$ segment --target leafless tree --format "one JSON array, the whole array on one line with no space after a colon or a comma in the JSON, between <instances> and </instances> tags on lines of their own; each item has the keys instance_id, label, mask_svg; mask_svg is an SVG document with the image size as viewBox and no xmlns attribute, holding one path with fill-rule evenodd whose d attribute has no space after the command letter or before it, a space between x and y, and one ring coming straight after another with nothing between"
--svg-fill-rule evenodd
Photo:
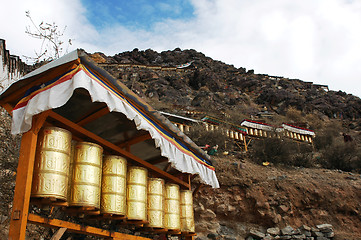
<instances>
[{"instance_id":1,"label":"leafless tree","mask_svg":"<svg viewBox=\"0 0 361 240\"><path fill-rule=\"evenodd\" d=\"M51 23L43 22L43 21L39 24L35 24L31 16L29 11L26 11L26 17L31 21L31 25L26 26L25 33L34 38L42 40L40 48L37 52L35 49L35 57L31 57L25 56L24 57L35 64L44 61L50 61L57 58L61 57L64 51L64 43L63 39L65 30L66 30L66 26L60 30L59 26L55 22ZM67 39L65 47L66 45L65 54L67 51L69 46L72 45L72 39Z\"/></svg>"}]
</instances>

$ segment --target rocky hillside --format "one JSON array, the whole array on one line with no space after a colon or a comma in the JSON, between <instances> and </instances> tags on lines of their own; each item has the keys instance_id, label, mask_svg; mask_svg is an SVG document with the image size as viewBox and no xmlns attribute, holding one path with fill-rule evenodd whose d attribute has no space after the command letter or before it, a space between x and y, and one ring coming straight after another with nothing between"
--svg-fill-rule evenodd
<instances>
[{"instance_id":1,"label":"rocky hillside","mask_svg":"<svg viewBox=\"0 0 361 240\"><path fill-rule=\"evenodd\" d=\"M335 232L335 239L361 239L361 219L360 215L361 205L361 176L357 173L319 168L323 166L334 168L341 165L328 165L323 163L330 161L341 162L349 146L343 146L342 132L346 132L354 137L356 147L360 142L359 132L361 128L361 98L339 91L328 91L327 87L295 79L257 74L253 71L235 67L212 59L194 50L184 50L176 49L159 53L151 50L141 51L135 49L130 52L125 52L109 57L97 52L91 56L116 77L158 109L180 114L187 110L197 110L211 115L221 117L238 124L243 118L257 117L261 112L266 112L271 116L261 120L271 124L278 124L283 121L297 123L301 122L315 131L319 136L316 140L314 152L303 152L298 158L301 165L309 168L289 166L290 160L283 165L265 167L255 163L254 153L219 156L215 157L217 172L221 185L220 189L203 188L195 199L197 230L200 239L246 239L253 230L264 234L268 228L279 228L292 227L296 229L304 224L311 227L324 223L332 224ZM140 66L151 66L172 67L192 61L190 68L176 71L162 71ZM356 169L354 166L361 166L360 148L353 147L350 158L357 163L347 170ZM251 239L260 239L260 236L252 235ZM262 150L262 144L258 144L258 151ZM340 149L337 153L331 149Z\"/></svg>"},{"instance_id":2,"label":"rocky hillside","mask_svg":"<svg viewBox=\"0 0 361 240\"><path fill-rule=\"evenodd\" d=\"M269 166L265 167L246 160L230 157L226 158L216 157L217 175L221 184L221 189L203 188L195 198L195 208L198 234L202 240L207 240L207 236L216 239L246 239L252 231L266 233L267 228L276 228L281 229L290 226L296 229L304 225L311 227L325 223L331 224L335 232L335 239L361 239L361 219L360 215L361 205L361 175L335 170L330 170L314 168L279 167ZM291 238L295 240L304 238Z\"/></svg>"},{"instance_id":3,"label":"rocky hillside","mask_svg":"<svg viewBox=\"0 0 361 240\"><path fill-rule=\"evenodd\" d=\"M243 68L239 68L214 60L195 50L182 50L178 48L171 51L166 51L159 53L149 49L145 51L134 50L130 52L125 52L109 57L101 53L96 53L92 55L95 61L101 64L117 78L122 79L131 88L152 101L160 101L164 103L172 103L177 102L178 108L194 107L208 109L214 113L220 111L239 110L246 114L255 114L266 106L268 111L284 115L290 106L305 113L317 113L331 118L356 119L361 118L361 98L339 91L329 91L323 86L291 78L271 76L264 74L255 74L253 70L247 70ZM189 62L193 62L186 71L172 72L156 71L148 69L122 68L118 64L137 64L151 66L175 66Z\"/></svg>"},{"instance_id":4,"label":"rocky hillside","mask_svg":"<svg viewBox=\"0 0 361 240\"><path fill-rule=\"evenodd\" d=\"M256 117L261 112L267 112L270 116L262 120L272 124L278 124L282 121L307 124L321 137L315 142L315 152L296 154L303 167L296 167L285 164L265 166L260 165L253 152L244 153L232 145L227 145L230 155L224 156L220 153L213 158L221 186L220 190L203 187L195 197L196 229L200 240L215 239L239 240L248 239L278 239L273 237L264 235L267 229L296 229L304 224L303 229L311 228L323 223L332 224L336 240L346 239L351 240L361 239L361 200L361 175L355 172L321 168L322 162L332 158L337 162L344 156L335 154L351 148L349 157L361 167L361 155L359 151L361 124L361 101L358 97L342 92L328 91L322 86L300 80L262 74L255 74L253 70L238 68L212 59L197 51L176 49L159 53L152 50L141 51L135 50L122 53L110 57L100 53L91 54L92 58L117 78L142 97L157 109L180 114L185 110L196 110L217 117L227 118L230 122L238 123L244 118ZM19 137L10 136L10 116L1 108L0 120L3 124L0 129L0 137L3 143L1 151L0 181L3 183L0 189L0 239L6 239L8 228L19 146ZM28 235L30 239L47 239L53 233L31 226ZM354 139L352 147L340 145L342 141L341 132L348 132ZM175 70L176 65L191 63L189 67ZM338 152L332 152L331 149L342 149ZM169 70L159 69L159 67L170 68Z\"/></svg>"}]
</instances>

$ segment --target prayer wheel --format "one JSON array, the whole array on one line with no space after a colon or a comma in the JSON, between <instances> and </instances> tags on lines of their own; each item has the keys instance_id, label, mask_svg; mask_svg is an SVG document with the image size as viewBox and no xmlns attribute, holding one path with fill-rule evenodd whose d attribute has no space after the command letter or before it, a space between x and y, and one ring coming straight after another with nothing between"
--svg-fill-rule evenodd
<instances>
[{"instance_id":1,"label":"prayer wheel","mask_svg":"<svg viewBox=\"0 0 361 240\"><path fill-rule=\"evenodd\" d=\"M249 130L249 134L252 135L254 135L253 130L251 127Z\"/></svg>"},{"instance_id":2,"label":"prayer wheel","mask_svg":"<svg viewBox=\"0 0 361 240\"><path fill-rule=\"evenodd\" d=\"M127 186L127 218L131 220L140 220L147 221L147 185L148 171L146 168L134 166L130 166L128 171Z\"/></svg>"},{"instance_id":3,"label":"prayer wheel","mask_svg":"<svg viewBox=\"0 0 361 240\"><path fill-rule=\"evenodd\" d=\"M232 138L234 138L234 133L231 129L230 134L230 138L234 139Z\"/></svg>"},{"instance_id":4,"label":"prayer wheel","mask_svg":"<svg viewBox=\"0 0 361 240\"><path fill-rule=\"evenodd\" d=\"M108 155L103 158L102 175L101 200L101 207L100 209L102 213L107 213L121 215L126 215L126 183L127 163L126 159L120 156Z\"/></svg>"},{"instance_id":5,"label":"prayer wheel","mask_svg":"<svg viewBox=\"0 0 361 240\"><path fill-rule=\"evenodd\" d=\"M181 217L181 232L189 232L194 233L195 231L194 215L193 206L193 198L192 191L188 190L181 190L180 193L180 197Z\"/></svg>"},{"instance_id":6,"label":"prayer wheel","mask_svg":"<svg viewBox=\"0 0 361 240\"><path fill-rule=\"evenodd\" d=\"M237 140L239 140L239 136L238 132L234 132L234 138Z\"/></svg>"},{"instance_id":7,"label":"prayer wheel","mask_svg":"<svg viewBox=\"0 0 361 240\"><path fill-rule=\"evenodd\" d=\"M164 199L165 187L164 180L159 178L149 178L148 183L148 225L149 227L158 228L164 228Z\"/></svg>"},{"instance_id":8,"label":"prayer wheel","mask_svg":"<svg viewBox=\"0 0 361 240\"><path fill-rule=\"evenodd\" d=\"M185 125L187 126L185 126L185 131L188 132L190 131L190 126Z\"/></svg>"},{"instance_id":9,"label":"prayer wheel","mask_svg":"<svg viewBox=\"0 0 361 240\"><path fill-rule=\"evenodd\" d=\"M100 200L102 164L102 156L103 148L96 144L88 142L78 142L75 148L75 151L72 180L72 185L71 194L69 202L69 206L77 206L100 208Z\"/></svg>"},{"instance_id":10,"label":"prayer wheel","mask_svg":"<svg viewBox=\"0 0 361 240\"><path fill-rule=\"evenodd\" d=\"M180 189L179 185L175 184L166 184L165 187L165 213L164 217L165 221L165 227L166 229L175 230L180 230Z\"/></svg>"},{"instance_id":11,"label":"prayer wheel","mask_svg":"<svg viewBox=\"0 0 361 240\"><path fill-rule=\"evenodd\" d=\"M69 172L69 167L71 148L71 142L72 136L69 131L56 127L45 127L39 134L39 139L37 145L33 176L33 183L31 193L31 197L46 197L53 198L65 201L67 200L67 195Z\"/></svg>"}]
</instances>

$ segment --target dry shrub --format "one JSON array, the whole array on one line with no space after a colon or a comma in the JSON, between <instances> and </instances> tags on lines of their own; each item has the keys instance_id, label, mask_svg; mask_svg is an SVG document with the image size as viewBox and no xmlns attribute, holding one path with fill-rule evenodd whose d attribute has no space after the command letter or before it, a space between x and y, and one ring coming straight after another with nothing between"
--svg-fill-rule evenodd
<instances>
[{"instance_id":1,"label":"dry shrub","mask_svg":"<svg viewBox=\"0 0 361 240\"><path fill-rule=\"evenodd\" d=\"M288 121L298 122L302 122L304 121L304 117L302 115L301 111L296 109L297 108L291 107L289 107L286 114L286 119L287 117Z\"/></svg>"},{"instance_id":2,"label":"dry shrub","mask_svg":"<svg viewBox=\"0 0 361 240\"><path fill-rule=\"evenodd\" d=\"M321 131L318 131L314 140L314 145L317 150L321 150L327 148L333 144L335 140L341 136L342 128L342 127L339 123L335 122L330 122L326 124L325 125Z\"/></svg>"},{"instance_id":3,"label":"dry shrub","mask_svg":"<svg viewBox=\"0 0 361 240\"><path fill-rule=\"evenodd\" d=\"M219 145L217 146L219 146L218 150L224 150L225 148L225 144L227 140L227 136L225 135L223 130L220 129L211 131L206 131L205 125L201 124L196 124L191 127L189 132L185 134L190 137L198 146L204 146L207 144L211 146Z\"/></svg>"},{"instance_id":4,"label":"dry shrub","mask_svg":"<svg viewBox=\"0 0 361 240\"><path fill-rule=\"evenodd\" d=\"M276 165L281 164L291 166L296 166L309 167L313 166L313 161L312 146L308 144L298 143L292 140L284 138L266 138L266 139L255 141L251 149L251 156L254 161L259 163L267 161L276 164Z\"/></svg>"},{"instance_id":5,"label":"dry shrub","mask_svg":"<svg viewBox=\"0 0 361 240\"><path fill-rule=\"evenodd\" d=\"M339 169L345 171L354 171L361 172L361 149L351 142L347 142L345 143L341 141L337 141L330 145L322 151L320 162L323 167L333 169Z\"/></svg>"},{"instance_id":6,"label":"dry shrub","mask_svg":"<svg viewBox=\"0 0 361 240\"><path fill-rule=\"evenodd\" d=\"M316 114L311 113L306 115L306 120L310 127L310 129L321 129L323 125L323 120Z\"/></svg>"}]
</instances>

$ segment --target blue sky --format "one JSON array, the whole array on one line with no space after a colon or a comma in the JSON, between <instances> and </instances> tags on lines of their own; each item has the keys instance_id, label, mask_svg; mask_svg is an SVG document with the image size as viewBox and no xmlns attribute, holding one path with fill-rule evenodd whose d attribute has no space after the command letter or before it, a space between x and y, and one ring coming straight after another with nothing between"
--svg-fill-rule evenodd
<instances>
[{"instance_id":1,"label":"blue sky","mask_svg":"<svg viewBox=\"0 0 361 240\"><path fill-rule=\"evenodd\" d=\"M260 73L297 79L327 85L333 90L341 90L361 97L361 26L361 1L343 0L188 0L127 0L87 0L16 0L3 2L0 14L0 37L6 40L7 49L14 55L23 56L34 56L34 51L39 51L42 42L25 35L25 27L30 24L24 13L29 10L35 22L56 22L60 28L67 27L61 40L72 39L73 45L64 48L64 53L81 47L88 52L102 52L108 55L112 55L137 48L141 50L152 49L159 52L177 48L186 49L194 49L214 59L239 67L254 69L256 73Z\"/></svg>"},{"instance_id":2,"label":"blue sky","mask_svg":"<svg viewBox=\"0 0 361 240\"><path fill-rule=\"evenodd\" d=\"M188 19L193 17L193 7L189 1L175 0L137 0L133 1L119 0L83 0L81 1L86 10L86 16L90 23L94 25L97 29L101 29L105 27L110 27L115 24L120 24L130 29L151 29L156 22L161 22L167 19Z\"/></svg>"}]
</instances>

